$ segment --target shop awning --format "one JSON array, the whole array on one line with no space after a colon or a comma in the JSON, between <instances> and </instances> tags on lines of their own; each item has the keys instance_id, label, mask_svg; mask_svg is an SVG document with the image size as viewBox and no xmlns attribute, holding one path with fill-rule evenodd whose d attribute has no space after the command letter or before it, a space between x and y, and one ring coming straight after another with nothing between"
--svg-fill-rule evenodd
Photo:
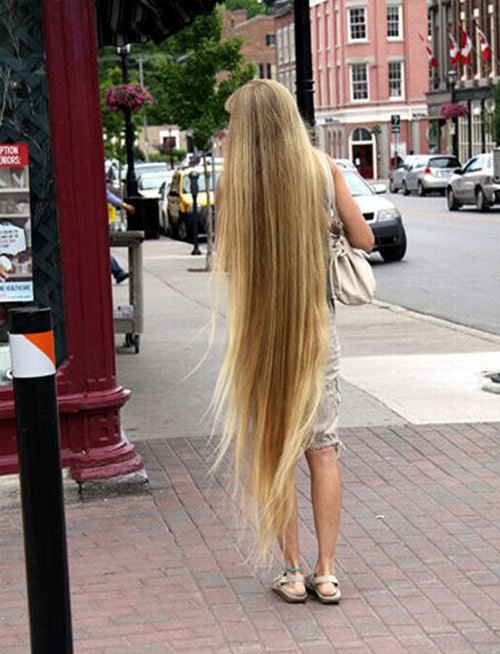
<instances>
[{"instance_id":1,"label":"shop awning","mask_svg":"<svg viewBox=\"0 0 500 654\"><path fill-rule=\"evenodd\" d=\"M211 12L217 3L217 0L96 0L98 42L100 47L108 45L120 46L128 43L141 42L151 40L157 43L174 34L192 22L197 15Z\"/></svg>"}]
</instances>

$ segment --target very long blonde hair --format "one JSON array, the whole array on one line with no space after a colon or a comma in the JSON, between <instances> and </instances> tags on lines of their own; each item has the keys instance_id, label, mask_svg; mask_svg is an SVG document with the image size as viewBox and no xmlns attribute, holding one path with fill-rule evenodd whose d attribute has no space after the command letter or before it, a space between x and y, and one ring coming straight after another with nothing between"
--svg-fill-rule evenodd
<instances>
[{"instance_id":1,"label":"very long blonde hair","mask_svg":"<svg viewBox=\"0 0 500 654\"><path fill-rule=\"evenodd\" d=\"M216 274L228 276L228 343L215 394L216 407L225 413L225 425L218 452L218 461L229 451L234 458L232 467L246 517L257 526L256 559L267 553L276 536L282 537L293 508L296 462L311 437L322 394L328 344L325 253L326 221L324 199L325 179L322 164L305 128L292 95L279 83L267 80L253 80L237 90L226 103L230 118L221 188L216 240Z\"/></svg>"}]
</instances>

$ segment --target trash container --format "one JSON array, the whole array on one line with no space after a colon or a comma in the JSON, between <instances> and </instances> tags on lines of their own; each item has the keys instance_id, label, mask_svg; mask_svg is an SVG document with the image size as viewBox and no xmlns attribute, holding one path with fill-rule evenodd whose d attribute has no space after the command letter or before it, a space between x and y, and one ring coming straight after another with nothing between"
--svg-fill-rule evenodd
<instances>
[{"instance_id":1,"label":"trash container","mask_svg":"<svg viewBox=\"0 0 500 654\"><path fill-rule=\"evenodd\" d=\"M155 239L159 238L160 227L159 224L159 198L146 198L139 196L128 198L125 201L135 207L135 212L132 214L127 214L127 231L143 231L146 239Z\"/></svg>"}]
</instances>

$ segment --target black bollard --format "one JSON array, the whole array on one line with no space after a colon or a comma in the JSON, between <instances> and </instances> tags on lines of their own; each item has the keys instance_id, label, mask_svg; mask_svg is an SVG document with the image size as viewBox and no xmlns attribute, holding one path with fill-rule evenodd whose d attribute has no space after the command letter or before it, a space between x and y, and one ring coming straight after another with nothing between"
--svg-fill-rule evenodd
<instances>
[{"instance_id":1,"label":"black bollard","mask_svg":"<svg viewBox=\"0 0 500 654\"><path fill-rule=\"evenodd\" d=\"M192 212L193 238L193 244L194 246L191 255L200 255L202 254L199 248L199 219L197 203L197 198L199 187L198 179L199 175L196 171L192 171L189 176L190 178L190 186L191 194L193 199Z\"/></svg>"},{"instance_id":2,"label":"black bollard","mask_svg":"<svg viewBox=\"0 0 500 654\"><path fill-rule=\"evenodd\" d=\"M9 332L16 419L21 491L32 654L73 654L67 551L56 388L54 344L50 309L29 308L9 310Z\"/></svg>"}]
</instances>

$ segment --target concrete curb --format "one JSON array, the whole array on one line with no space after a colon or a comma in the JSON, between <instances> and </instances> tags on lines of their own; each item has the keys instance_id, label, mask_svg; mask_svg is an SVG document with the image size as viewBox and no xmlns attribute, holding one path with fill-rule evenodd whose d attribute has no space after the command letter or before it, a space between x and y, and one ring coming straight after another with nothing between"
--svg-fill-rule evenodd
<instances>
[{"instance_id":1,"label":"concrete curb","mask_svg":"<svg viewBox=\"0 0 500 654\"><path fill-rule=\"evenodd\" d=\"M403 315L439 326L444 328L463 333L469 336L490 342L500 344L500 336L489 332L480 330L442 318L423 313L397 305L378 300L374 300L372 304L378 308L387 310L397 314Z\"/></svg>"}]
</instances>

